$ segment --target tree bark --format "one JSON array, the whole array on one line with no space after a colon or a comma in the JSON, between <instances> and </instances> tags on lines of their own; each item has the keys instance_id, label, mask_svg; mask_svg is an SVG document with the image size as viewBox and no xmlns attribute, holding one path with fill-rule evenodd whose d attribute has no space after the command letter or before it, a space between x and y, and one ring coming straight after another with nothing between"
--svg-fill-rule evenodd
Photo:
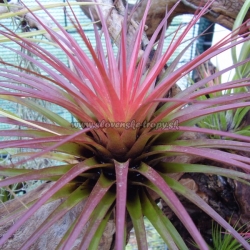
<instances>
[{"instance_id":1,"label":"tree bark","mask_svg":"<svg viewBox=\"0 0 250 250\"><path fill-rule=\"evenodd\" d=\"M234 22L239 12L245 1L243 0L215 0L211 6L209 12L204 16L211 21L221 25L231 30L233 27ZM98 0L95 2L106 4L113 7L106 7L100 6L102 12L106 18L108 23L109 31L113 38L116 38L119 33L121 28L120 23L123 18L123 14L124 8L120 6L122 6L122 0ZM176 0L152 0L151 7L148 14L146 25L147 25L146 34L150 38L157 27L165 15L166 7L169 11L178 1ZM201 7L205 5L209 0L181 0L177 7L171 15L169 19L169 25L175 16L186 14L193 14ZM144 13L145 7L148 1L149 0L141 0L138 6L132 16L135 21L138 22L140 21ZM90 12L94 13L94 19L97 20L99 19L94 9L96 7L80 6L86 15L90 17ZM245 20L248 20L250 17L250 11L248 11ZM90 2L87 0L76 0L79 2ZM132 9L133 5L130 4L129 7L130 11ZM247 30L242 30L243 33ZM92 2L95 0L89 0Z\"/></svg>"},{"instance_id":2,"label":"tree bark","mask_svg":"<svg viewBox=\"0 0 250 250\"><path fill-rule=\"evenodd\" d=\"M60 241L71 225L81 212L84 207L85 202L80 203L68 212L48 229L42 235L28 250L54 250ZM45 204L18 229L10 239L1 248L1 250L8 250L21 249L22 245L46 219L63 201L63 198L55 201ZM1 220L0 227L0 239L5 233L22 214L21 212L15 217L11 223L4 224L4 219L9 213L14 212L18 209L23 208L24 204L28 204L29 202L34 201L34 197L37 199L41 197L54 183L45 183L23 196L7 202L0 206L0 216ZM99 245L100 249L110 249L111 245L113 241L113 236L115 232L115 223L111 219L107 225L103 236L101 240ZM79 249L82 239L87 228L87 226L85 226L70 250L75 250Z\"/></svg>"}]
</instances>

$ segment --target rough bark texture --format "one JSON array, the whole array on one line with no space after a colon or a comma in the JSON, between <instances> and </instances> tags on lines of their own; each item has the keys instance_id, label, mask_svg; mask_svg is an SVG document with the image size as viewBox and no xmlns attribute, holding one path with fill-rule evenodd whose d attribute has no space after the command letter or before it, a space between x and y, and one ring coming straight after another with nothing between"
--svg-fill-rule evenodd
<instances>
[{"instance_id":1,"label":"rough bark texture","mask_svg":"<svg viewBox=\"0 0 250 250\"><path fill-rule=\"evenodd\" d=\"M47 230L28 250L40 250L44 249L49 250L54 250L59 243L63 236L67 231L73 222L81 212L83 208L85 203L81 203L72 209L67 213ZM53 202L44 205L25 223L19 229L8 241L5 245L1 247L1 250L8 250L21 249L20 247L43 222L63 201L63 199L60 199ZM34 190L21 197L10 201L1 206L0 207L1 222L0 225L0 237L14 224L12 223L4 224L4 217L13 212L18 208L20 208L20 201L22 204L26 204L32 201L34 197L39 198L54 184L52 183L45 183ZM103 236L100 243L100 249L109 249L112 243L115 230L114 226L115 226L114 222L111 219L108 223ZM78 250L85 232L87 227L85 227L75 242L71 249L72 250ZM20 216L20 214L17 218L13 218L13 222L17 220Z\"/></svg>"},{"instance_id":2,"label":"rough bark texture","mask_svg":"<svg viewBox=\"0 0 250 250\"><path fill-rule=\"evenodd\" d=\"M235 20L241 8L244 3L244 0L216 0L211 6L209 11L206 16L206 18L213 22L217 23L229 29L232 29ZM114 7L101 7L102 11L107 19L109 30L113 38L117 38L117 34L119 34L121 28L120 23L123 18L123 9L121 0L111 1L113 0L97 0L98 3L102 3L107 4ZM150 37L162 19L165 15L166 8L171 9L177 2L177 0L152 0L151 8L148 13L146 35ZM181 0L177 7L169 19L170 21L176 16L184 14L193 14L209 0L198 1L200 0ZM147 0L141 0L139 5L134 13L132 17L136 22L140 21L144 13L145 7L147 3ZM94 10L94 7L88 8L90 7L82 6L84 13L90 16L90 9L94 14L94 18L98 20L98 16ZM250 11L246 15L246 20L250 19ZM90 0L76 0L80 2L86 2ZM129 5L131 10L132 6L133 5Z\"/></svg>"},{"instance_id":3,"label":"rough bark texture","mask_svg":"<svg viewBox=\"0 0 250 250\"><path fill-rule=\"evenodd\" d=\"M244 3L244 0L216 0L211 6L209 11L205 17L209 19L210 21L215 22L229 29L232 29L235 20L241 8ZM161 20L165 14L166 6L168 9L172 8L177 1L175 0L153 0L151 8L148 15L148 19L147 23L148 27L147 32L146 30L147 35L151 36ZM185 14L193 14L199 7L204 5L208 0L201 1L197 0L181 0L174 12L171 16L170 20L172 20L175 16ZM140 20L143 14L143 10L147 1L142 1L140 6L134 15L134 20ZM250 16L250 11L247 16L247 20Z\"/></svg>"},{"instance_id":4,"label":"rough bark texture","mask_svg":"<svg viewBox=\"0 0 250 250\"><path fill-rule=\"evenodd\" d=\"M243 184L225 177L210 174L192 173L187 173L180 177L179 182L187 186L197 194L205 201L226 220L230 222L231 225L237 225L237 229L241 227L241 231L246 230L250 230L249 224L250 218L249 211L250 207L249 190L250 190L249 186ZM211 231L213 220L208 215L184 198L180 196L180 199L206 241L212 245L212 240ZM163 211L173 223L181 235L186 241L190 250L196 250L196 248L189 243L193 241L189 233L176 216L162 200ZM198 163L209 165L210 161L206 160L203 160ZM213 164L222 167L222 166L213 162Z\"/></svg>"}]
</instances>

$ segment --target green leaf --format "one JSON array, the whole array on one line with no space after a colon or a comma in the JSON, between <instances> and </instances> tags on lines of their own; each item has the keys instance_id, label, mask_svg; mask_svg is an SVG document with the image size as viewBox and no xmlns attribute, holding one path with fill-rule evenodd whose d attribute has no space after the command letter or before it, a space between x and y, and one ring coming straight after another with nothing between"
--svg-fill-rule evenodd
<instances>
[{"instance_id":1,"label":"green leaf","mask_svg":"<svg viewBox=\"0 0 250 250\"><path fill-rule=\"evenodd\" d=\"M237 131L236 134L244 135L245 136L249 136L250 138L250 131L248 130L239 130L241 131Z\"/></svg>"},{"instance_id":2,"label":"green leaf","mask_svg":"<svg viewBox=\"0 0 250 250\"><path fill-rule=\"evenodd\" d=\"M36 196L32 196L31 199L30 198L28 202L23 202L25 206L21 206L17 206L14 210L3 218L1 218L0 226L8 223L14 220L20 216L30 208L40 197L40 193ZM66 185L52 196L46 203L47 204L56 200L61 199L67 198L77 187L76 184L72 183L69 183ZM25 198L25 195L19 198L22 202L22 198ZM21 201L20 203L20 205L21 205Z\"/></svg>"},{"instance_id":3,"label":"green leaf","mask_svg":"<svg viewBox=\"0 0 250 250\"><path fill-rule=\"evenodd\" d=\"M175 162L167 163L162 162L156 166L157 170L158 170L164 174L173 173L188 173L186 172L195 173L203 173L214 174L223 176L231 178L241 182L245 184L250 185L250 183L246 181L241 179L241 178L245 179L250 180L250 176L249 174L233 170L222 168L217 167L209 165L195 164L181 163L177 163Z\"/></svg>"},{"instance_id":4,"label":"green leaf","mask_svg":"<svg viewBox=\"0 0 250 250\"><path fill-rule=\"evenodd\" d=\"M57 135L61 135L58 133L53 131L40 126L26 120L18 117L14 114L11 113L11 112L4 110L1 108L0 109L0 115L2 115L6 117L10 118L19 122L23 123L24 125L28 125L34 127L43 131L44 131Z\"/></svg>"},{"instance_id":5,"label":"green leaf","mask_svg":"<svg viewBox=\"0 0 250 250\"><path fill-rule=\"evenodd\" d=\"M14 96L10 96L0 95L0 98L6 100L14 102L27 107L35 111L44 116L51 121L63 127L68 128L72 128L72 127L71 123L57 114L51 111L47 108L43 107L32 101L27 99L19 98ZM33 123L29 123L26 121L22 119L17 117L16 115L11 117L10 116L11 113L7 111L2 110L4 109L0 109L0 113L1 115L1 110L4 112L7 117L20 121L25 124L30 124L34 126L35 127ZM46 129L43 129L45 128L38 126L39 129L47 131ZM49 132L55 134L60 135L55 132L51 131L48 131ZM4 116L4 113L2 113L3 114ZM9 113L9 117L8 115Z\"/></svg>"},{"instance_id":6,"label":"green leaf","mask_svg":"<svg viewBox=\"0 0 250 250\"><path fill-rule=\"evenodd\" d=\"M250 107L245 107L247 108L237 109L235 116L234 114L234 116L233 121L235 131L238 127L239 127L241 122L242 122L243 119L249 111L250 109Z\"/></svg>"},{"instance_id":7,"label":"green leaf","mask_svg":"<svg viewBox=\"0 0 250 250\"><path fill-rule=\"evenodd\" d=\"M131 218L133 224L133 228L134 228L137 241L138 250L139 249L148 249L147 240L144 222L142 210L142 205L140 201L140 197L138 193L138 190L137 190L132 194L131 192L127 200L127 209Z\"/></svg>"},{"instance_id":8,"label":"green leaf","mask_svg":"<svg viewBox=\"0 0 250 250\"><path fill-rule=\"evenodd\" d=\"M189 189L185 187L177 181L165 175L165 176L162 175L163 178L174 191L182 195L196 205L206 213L224 228L233 235L234 238L238 240L247 250L249 247L249 245L241 235L227 222L213 209L201 198L195 193Z\"/></svg>"},{"instance_id":9,"label":"green leaf","mask_svg":"<svg viewBox=\"0 0 250 250\"><path fill-rule=\"evenodd\" d=\"M66 237L62 238L62 243L64 248L67 249L74 243L80 233L87 222L88 222L91 215L94 211L96 207L101 201L110 188L114 183L114 181L108 179L102 174L101 173L100 177L91 192L87 200L83 210L80 214L76 220L76 223L74 223L73 227L71 227L67 233Z\"/></svg>"},{"instance_id":10,"label":"green leaf","mask_svg":"<svg viewBox=\"0 0 250 250\"><path fill-rule=\"evenodd\" d=\"M84 201L85 198L89 195L90 191L89 187L85 188L83 184L82 186L78 187L75 191L71 192L68 190L63 190L70 192L70 194L64 202L57 207L35 231L24 243L21 248L27 249L44 233L48 230L49 227L56 223L57 219L58 220L68 212L79 203ZM60 192L62 191L61 189Z\"/></svg>"},{"instance_id":11,"label":"green leaf","mask_svg":"<svg viewBox=\"0 0 250 250\"><path fill-rule=\"evenodd\" d=\"M80 248L83 249L97 249L100 241L103 235L103 233L106 227L108 220L110 217L112 210L111 208L114 203L115 199L115 193L108 191L94 210L90 218L88 226L83 238L82 241ZM109 236L112 237L112 235Z\"/></svg>"},{"instance_id":12,"label":"green leaf","mask_svg":"<svg viewBox=\"0 0 250 250\"><path fill-rule=\"evenodd\" d=\"M169 219L165 216L164 216L162 212L149 195L144 191L143 190L140 194L141 201L143 212L163 239L170 249L177 249L188 250L188 249L185 243L180 235Z\"/></svg>"},{"instance_id":13,"label":"green leaf","mask_svg":"<svg viewBox=\"0 0 250 250\"><path fill-rule=\"evenodd\" d=\"M227 130L227 126L228 128L226 113L224 112L220 112L217 114L217 118L218 130L228 131Z\"/></svg>"},{"instance_id":14,"label":"green leaf","mask_svg":"<svg viewBox=\"0 0 250 250\"><path fill-rule=\"evenodd\" d=\"M151 167L144 163L141 163L141 164L139 168L140 169L134 170L140 173L149 180L150 183L148 184L150 188L156 192L167 204L170 208L177 216L188 230L190 234L199 246L200 247L204 249L208 249L206 243L202 237L198 230L187 211L182 204L179 199L173 191L171 187L161 175Z\"/></svg>"},{"instance_id":15,"label":"green leaf","mask_svg":"<svg viewBox=\"0 0 250 250\"><path fill-rule=\"evenodd\" d=\"M233 26L233 30L235 30L240 27L250 7L250 0L245 0L245 1L239 13L238 14ZM231 50L232 57L234 65L235 64L236 64L238 60L237 58L236 47L233 47ZM236 77L238 78L242 78L242 75L238 68L236 68Z\"/></svg>"}]
</instances>

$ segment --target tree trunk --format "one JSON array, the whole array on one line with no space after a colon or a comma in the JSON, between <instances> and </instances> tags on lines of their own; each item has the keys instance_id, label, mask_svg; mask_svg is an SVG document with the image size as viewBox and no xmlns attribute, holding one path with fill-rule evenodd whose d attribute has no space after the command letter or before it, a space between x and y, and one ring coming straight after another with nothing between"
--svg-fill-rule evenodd
<instances>
[{"instance_id":1,"label":"tree trunk","mask_svg":"<svg viewBox=\"0 0 250 250\"><path fill-rule=\"evenodd\" d=\"M79 204L68 212L60 219L49 228L28 250L54 250L59 243L63 236L77 217L81 212L83 208L85 203L84 202ZM28 239L31 235L46 219L63 201L63 199L61 199L44 205L29 219L22 225L8 241L5 245L1 247L1 250L8 250L21 249L22 244ZM0 237L14 224L12 223L4 224L4 217L9 215L9 213L14 212L16 208L20 208L20 202L23 204L27 204L32 201L33 201L33 197L39 198L55 183L45 183L40 186L34 190L19 198L7 202L0 206L1 223L0 224ZM110 249L111 245L113 241L113 236L115 232L115 223L111 219L106 226L105 233L102 238L99 245L100 249ZM85 227L75 242L71 249L72 250L78 250L85 232L87 227ZM19 214L13 221L17 220L20 216Z\"/></svg>"},{"instance_id":2,"label":"tree trunk","mask_svg":"<svg viewBox=\"0 0 250 250\"><path fill-rule=\"evenodd\" d=\"M221 25L231 30L233 27L234 22L239 12L245 1L243 0L215 0L211 6L209 12L204 16L211 21ZM110 33L114 39L117 39L121 29L120 23L123 18L124 9L122 4L122 0L118 0L114 1L110 0L90 0L92 2L96 2L100 3L107 4L107 6L100 6L100 8L106 17ZM151 37L153 33L165 15L166 8L169 10L179 1L175 0L152 0L151 7L149 11L146 24L147 26L146 33L148 37ZM169 25L175 16L186 14L193 14L201 7L210 0L205 0L201 1L197 0L181 0L180 2L171 15L169 19L170 20ZM133 14L134 21L139 22L144 14L145 7L148 1L149 0L141 0L139 5L136 10ZM95 11L95 7L81 6L82 9L86 15L90 17L90 12L94 13L93 17L97 21L99 18ZM248 11L245 20L248 20L250 17L250 11ZM89 2L89 0L77 0L79 2ZM242 29L241 32L243 33L247 31L247 29ZM130 4L129 7L130 11L132 9L133 5Z\"/></svg>"}]
</instances>

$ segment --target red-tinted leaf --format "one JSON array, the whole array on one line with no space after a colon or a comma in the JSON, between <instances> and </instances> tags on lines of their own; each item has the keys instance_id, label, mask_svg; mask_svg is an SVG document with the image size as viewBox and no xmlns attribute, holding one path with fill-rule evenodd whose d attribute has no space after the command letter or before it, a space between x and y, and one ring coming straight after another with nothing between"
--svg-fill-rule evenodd
<instances>
[{"instance_id":1,"label":"red-tinted leaf","mask_svg":"<svg viewBox=\"0 0 250 250\"><path fill-rule=\"evenodd\" d=\"M125 214L126 210L127 192L127 178L129 163L129 161L122 163L115 161L116 182L116 197L117 195L116 202L116 213L115 217L116 225L116 235L115 248L118 249L122 249L124 248L125 238L125 230L124 232L125 226Z\"/></svg>"},{"instance_id":2,"label":"red-tinted leaf","mask_svg":"<svg viewBox=\"0 0 250 250\"><path fill-rule=\"evenodd\" d=\"M161 191L159 192L163 195L162 199L163 198L167 204L178 217L194 239L201 249L208 250L207 244L206 243L200 234L200 233L192 220L183 205L169 186L159 174L153 169L149 166L143 163L142 163L140 167L137 171L143 175L154 185Z\"/></svg>"},{"instance_id":3,"label":"red-tinted leaf","mask_svg":"<svg viewBox=\"0 0 250 250\"><path fill-rule=\"evenodd\" d=\"M86 161L80 163L76 165L69 171L58 180L51 188L51 189L46 192L43 197L42 197L30 208L28 210L21 218L17 220L15 224L9 228L9 229L3 236L0 240L0 246L4 244L14 232L30 218L46 201L66 184L80 174L86 171L92 167L88 166L88 161Z\"/></svg>"},{"instance_id":4,"label":"red-tinted leaf","mask_svg":"<svg viewBox=\"0 0 250 250\"><path fill-rule=\"evenodd\" d=\"M81 231L83 227L87 222L88 221L90 216L96 207L100 202L109 189L113 184L115 182L107 180L104 176L105 175L101 175L93 189L85 205L83 210L74 226L73 230L69 233L68 237L63 244L62 250L67 250L72 246L74 242L77 238Z\"/></svg>"}]
</instances>

